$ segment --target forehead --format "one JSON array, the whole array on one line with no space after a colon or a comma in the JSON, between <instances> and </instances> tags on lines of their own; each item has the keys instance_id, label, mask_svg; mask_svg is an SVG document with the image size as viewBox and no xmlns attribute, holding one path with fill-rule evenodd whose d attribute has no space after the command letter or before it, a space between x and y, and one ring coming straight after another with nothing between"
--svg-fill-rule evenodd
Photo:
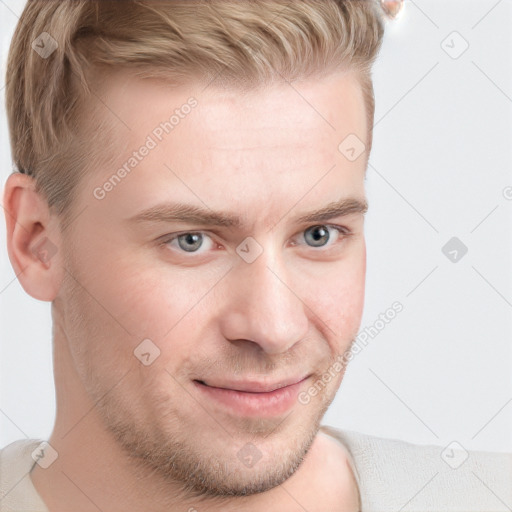
<instances>
[{"instance_id":1,"label":"forehead","mask_svg":"<svg viewBox=\"0 0 512 512\"><path fill-rule=\"evenodd\" d=\"M354 132L364 141L367 130L364 100L359 82L353 72L338 72L319 78L312 77L308 80L267 84L246 90L238 88L217 87L214 79L209 83L194 82L177 85L163 79L149 78L137 78L127 70L120 70L102 82L102 96L105 116L118 119L116 134L123 140L130 139L131 145L137 144L143 135L152 132L159 123L169 121L174 112L180 117L172 123L185 124L207 139L200 141L203 148L212 139L217 149L235 149L240 146L248 149L247 141L264 145L269 148L285 142L289 145L304 146L314 143L317 148L323 146L322 141L329 147L340 138ZM197 104L190 116L183 110L192 97ZM173 128L173 138L180 131Z\"/></svg>"},{"instance_id":2,"label":"forehead","mask_svg":"<svg viewBox=\"0 0 512 512\"><path fill-rule=\"evenodd\" d=\"M129 202L133 207L144 206L144 197L154 198L157 189L161 200L187 195L196 202L203 197L218 205L242 196L247 203L269 196L290 192L290 201L309 186L311 199L334 187L331 200L337 200L344 191L339 189L340 185L352 192L361 192L364 177L365 155L352 162L339 150L339 144L349 136L355 136L363 142L367 140L365 106L359 83L352 73L340 73L301 82L275 84L247 91L196 83L172 86L164 80L136 78L127 72L119 72L106 82L102 95L106 114L120 119L108 144L115 149L115 160L108 168L100 169L88 186L89 194L94 186L100 185L124 165L129 171L108 195L108 204ZM135 151L146 146L152 148L139 157L132 170L126 166ZM312 187L320 178L324 181L322 187Z\"/></svg>"}]
</instances>

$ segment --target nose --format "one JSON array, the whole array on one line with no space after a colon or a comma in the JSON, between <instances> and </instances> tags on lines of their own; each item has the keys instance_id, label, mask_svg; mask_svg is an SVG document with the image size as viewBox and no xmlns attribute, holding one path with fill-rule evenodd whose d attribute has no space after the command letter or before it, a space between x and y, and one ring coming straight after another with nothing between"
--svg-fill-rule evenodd
<instances>
[{"instance_id":1,"label":"nose","mask_svg":"<svg viewBox=\"0 0 512 512\"><path fill-rule=\"evenodd\" d=\"M256 344L269 355L287 352L295 344L306 336L308 329L307 307L290 277L294 274L282 264L276 265L277 259L265 250L252 264L240 260L231 271L225 284L228 288L225 295L228 299L221 315L221 323L224 336L230 340L247 340Z\"/></svg>"}]
</instances>

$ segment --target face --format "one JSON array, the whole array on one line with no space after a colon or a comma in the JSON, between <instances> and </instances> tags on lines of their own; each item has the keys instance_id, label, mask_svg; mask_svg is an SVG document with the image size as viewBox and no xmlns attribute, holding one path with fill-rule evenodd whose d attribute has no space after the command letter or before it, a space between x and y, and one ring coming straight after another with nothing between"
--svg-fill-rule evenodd
<instances>
[{"instance_id":1,"label":"face","mask_svg":"<svg viewBox=\"0 0 512 512\"><path fill-rule=\"evenodd\" d=\"M348 350L359 329L363 306L366 258L363 214L357 206L365 201L364 180L366 154L350 159L337 147L351 133L366 142L365 108L358 82L348 73L292 85L279 85L248 93L209 86L172 88L160 81L135 79L121 74L111 79L101 98L120 120L116 134L106 142L116 150L114 164L93 170L81 184L73 210L80 213L62 238L68 273L59 294L59 313L73 365L105 428L137 463L157 470L164 478L180 481L189 492L216 495L237 495L264 491L280 484L295 471L311 445L326 410L341 383L344 371L333 369L333 362ZM303 218L345 200L345 209Z\"/></svg>"}]
</instances>

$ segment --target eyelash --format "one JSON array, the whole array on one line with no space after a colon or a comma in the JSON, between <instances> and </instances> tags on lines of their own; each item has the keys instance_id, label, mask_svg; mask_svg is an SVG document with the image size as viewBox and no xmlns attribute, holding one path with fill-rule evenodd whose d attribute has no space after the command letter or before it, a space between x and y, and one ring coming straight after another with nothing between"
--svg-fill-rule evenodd
<instances>
[{"instance_id":1,"label":"eyelash","mask_svg":"<svg viewBox=\"0 0 512 512\"><path fill-rule=\"evenodd\" d=\"M342 238L329 245L316 247L312 246L305 246L315 249L327 251L338 243L341 243L345 239L355 234L351 230L344 226L332 224L314 224L304 229L301 234L313 227L324 227L331 228L337 231ZM188 234L199 234L211 237L207 232L201 231L183 231L172 235L168 235L161 240L160 245L164 246L169 245L172 241L177 240L180 236ZM177 252L194 257L194 255L200 256L204 253L195 251L188 252L178 247ZM215 240L211 240L215 245Z\"/></svg>"}]
</instances>

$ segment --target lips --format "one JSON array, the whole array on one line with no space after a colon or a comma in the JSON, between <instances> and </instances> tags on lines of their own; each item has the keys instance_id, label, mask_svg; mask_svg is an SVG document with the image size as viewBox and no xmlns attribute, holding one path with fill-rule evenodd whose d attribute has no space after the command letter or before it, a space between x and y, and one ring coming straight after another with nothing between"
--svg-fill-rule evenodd
<instances>
[{"instance_id":1,"label":"lips","mask_svg":"<svg viewBox=\"0 0 512 512\"><path fill-rule=\"evenodd\" d=\"M202 380L194 379L194 384L199 392L208 399L208 405L214 407L213 411L224 411L235 417L269 418L279 416L289 412L291 408L297 404L297 398L300 390L309 377L295 377L273 382L250 381Z\"/></svg>"},{"instance_id":2,"label":"lips","mask_svg":"<svg viewBox=\"0 0 512 512\"><path fill-rule=\"evenodd\" d=\"M307 378L307 375L302 375L300 376L286 378L272 383L264 382L260 382L253 380L235 381L195 380L198 382L209 387L251 393L267 393L295 384Z\"/></svg>"}]
</instances>

